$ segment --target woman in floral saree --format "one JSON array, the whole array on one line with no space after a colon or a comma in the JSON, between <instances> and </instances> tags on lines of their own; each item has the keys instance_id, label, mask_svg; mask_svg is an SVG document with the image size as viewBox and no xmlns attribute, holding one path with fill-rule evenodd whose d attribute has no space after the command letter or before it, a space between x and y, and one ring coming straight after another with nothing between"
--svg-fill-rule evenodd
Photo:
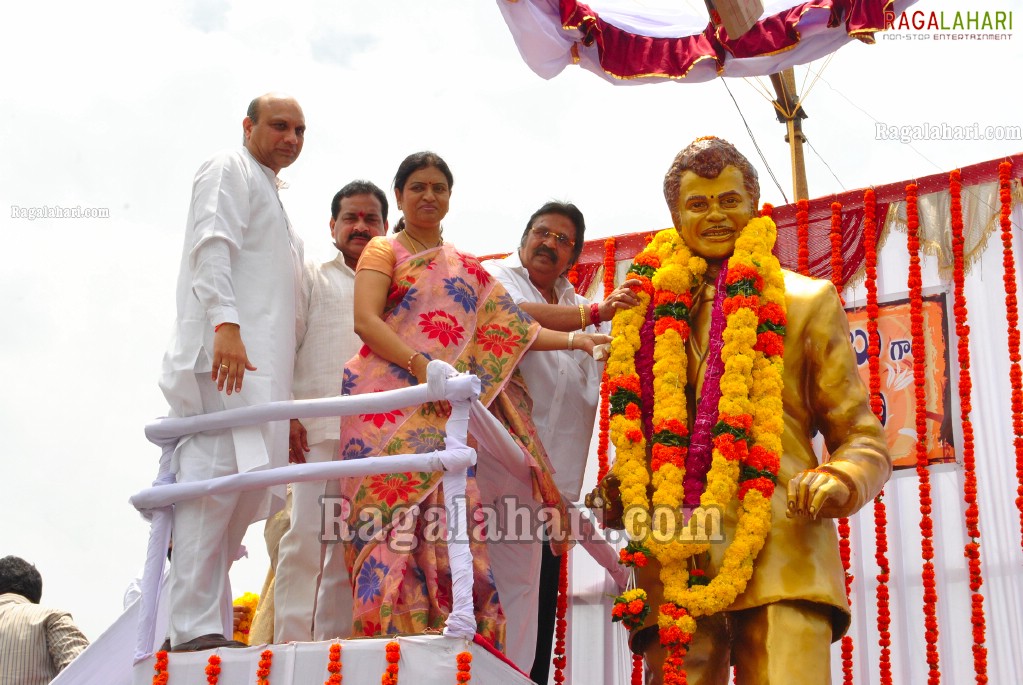
<instances>
[{"instance_id":1,"label":"woman in floral saree","mask_svg":"<svg viewBox=\"0 0 1023 685\"><path fill-rule=\"evenodd\" d=\"M548 460L531 422L529 396L516 366L526 350L581 349L591 352L596 344L609 341L607 336L544 330L522 311L471 255L461 253L441 238L441 221L446 214L454 177L443 160L431 152L411 154L400 166L394 180L396 202L403 215L391 237L375 238L367 245L358 265L355 284L355 327L366 346L346 365L343 394L361 394L398 388L425 381L428 360L440 358L461 371L477 374L482 384L480 400L506 427L533 467L534 496L547 505L561 501L552 479ZM451 608L451 579L443 533L446 527L440 473L423 472L379 475L342 480L343 492L352 504L350 520L356 533L345 549L354 589L354 634L368 636L441 629ZM445 408L436 403L384 413L345 417L342 421L341 459L351 459L440 450L444 445ZM474 604L478 632L500 649L503 643L504 619L484 543L472 535L470 544L474 562ZM469 473L466 507L471 531L480 501L473 470ZM368 539L358 528L367 522L377 534Z\"/></svg>"}]
</instances>

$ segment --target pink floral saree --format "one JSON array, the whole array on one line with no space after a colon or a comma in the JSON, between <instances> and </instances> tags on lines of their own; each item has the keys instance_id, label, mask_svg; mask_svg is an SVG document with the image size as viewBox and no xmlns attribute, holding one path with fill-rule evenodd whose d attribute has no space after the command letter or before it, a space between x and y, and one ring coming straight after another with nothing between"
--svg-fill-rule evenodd
<instances>
[{"instance_id":1,"label":"pink floral saree","mask_svg":"<svg viewBox=\"0 0 1023 685\"><path fill-rule=\"evenodd\" d=\"M386 239L397 257L383 319L413 347L431 359L442 359L461 371L476 374L482 382L481 402L503 423L534 465L534 493L546 504L560 501L548 461L530 418L531 401L516 366L540 329L520 308L474 257L447 245L412 255L394 238ZM451 580L445 539L446 522L440 473L419 472L342 479L342 491L352 505L349 520L353 535L345 547L354 593L354 635L371 636L441 629L451 608ZM341 459L352 459L427 452L444 448L444 410L435 403L385 413L343 417L341 428ZM470 542L474 563L474 603L478 632L501 650L504 640L504 618L484 542L474 535ZM363 394L409 386L416 382L406 369L383 360L365 346L345 367L342 394ZM475 469L470 469L467 491L468 527L478 526L479 492L475 482Z\"/></svg>"}]
</instances>

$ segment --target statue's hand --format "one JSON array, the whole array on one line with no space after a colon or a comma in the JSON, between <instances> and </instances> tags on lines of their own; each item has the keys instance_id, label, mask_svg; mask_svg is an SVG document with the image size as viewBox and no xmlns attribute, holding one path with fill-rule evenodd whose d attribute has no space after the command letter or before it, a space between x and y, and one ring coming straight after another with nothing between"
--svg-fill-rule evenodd
<instances>
[{"instance_id":1,"label":"statue's hand","mask_svg":"<svg viewBox=\"0 0 1023 685\"><path fill-rule=\"evenodd\" d=\"M791 518L796 515L806 516L816 520L819 516L835 517L848 503L852 494L848 486L839 478L826 472L814 470L805 470L794 476L788 483L787 516Z\"/></svg>"},{"instance_id":2,"label":"statue's hand","mask_svg":"<svg viewBox=\"0 0 1023 685\"><path fill-rule=\"evenodd\" d=\"M623 509L620 492L620 482L614 475L608 475L589 493L585 495L585 507L595 510L599 520L601 520L606 528L618 530L624 529L623 516Z\"/></svg>"}]
</instances>

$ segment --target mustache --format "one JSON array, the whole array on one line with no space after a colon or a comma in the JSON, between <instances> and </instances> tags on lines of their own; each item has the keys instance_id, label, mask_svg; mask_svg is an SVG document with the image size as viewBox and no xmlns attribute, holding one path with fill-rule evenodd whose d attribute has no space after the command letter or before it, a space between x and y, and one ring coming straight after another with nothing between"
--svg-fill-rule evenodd
<instances>
[{"instance_id":1,"label":"mustache","mask_svg":"<svg viewBox=\"0 0 1023 685\"><path fill-rule=\"evenodd\" d=\"M540 245L535 249L534 254L537 255L544 255L549 257L553 261L557 262L557 255L555 251L545 245Z\"/></svg>"},{"instance_id":2,"label":"mustache","mask_svg":"<svg viewBox=\"0 0 1023 685\"><path fill-rule=\"evenodd\" d=\"M358 230L350 233L347 240L349 241L355 238L361 238L370 239L375 236L371 232Z\"/></svg>"}]
</instances>

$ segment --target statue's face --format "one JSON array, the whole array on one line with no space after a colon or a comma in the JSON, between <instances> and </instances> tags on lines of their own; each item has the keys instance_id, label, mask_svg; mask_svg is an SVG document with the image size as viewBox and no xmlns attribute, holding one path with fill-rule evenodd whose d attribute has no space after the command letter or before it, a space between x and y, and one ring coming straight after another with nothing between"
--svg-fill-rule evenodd
<instances>
[{"instance_id":1,"label":"statue's face","mask_svg":"<svg viewBox=\"0 0 1023 685\"><path fill-rule=\"evenodd\" d=\"M752 197L745 188L741 171L734 166L728 164L716 178L705 179L690 171L685 171L680 178L679 208L680 224L676 227L681 237L694 253L712 262L719 262L731 256L737 237L753 215Z\"/></svg>"}]
</instances>

